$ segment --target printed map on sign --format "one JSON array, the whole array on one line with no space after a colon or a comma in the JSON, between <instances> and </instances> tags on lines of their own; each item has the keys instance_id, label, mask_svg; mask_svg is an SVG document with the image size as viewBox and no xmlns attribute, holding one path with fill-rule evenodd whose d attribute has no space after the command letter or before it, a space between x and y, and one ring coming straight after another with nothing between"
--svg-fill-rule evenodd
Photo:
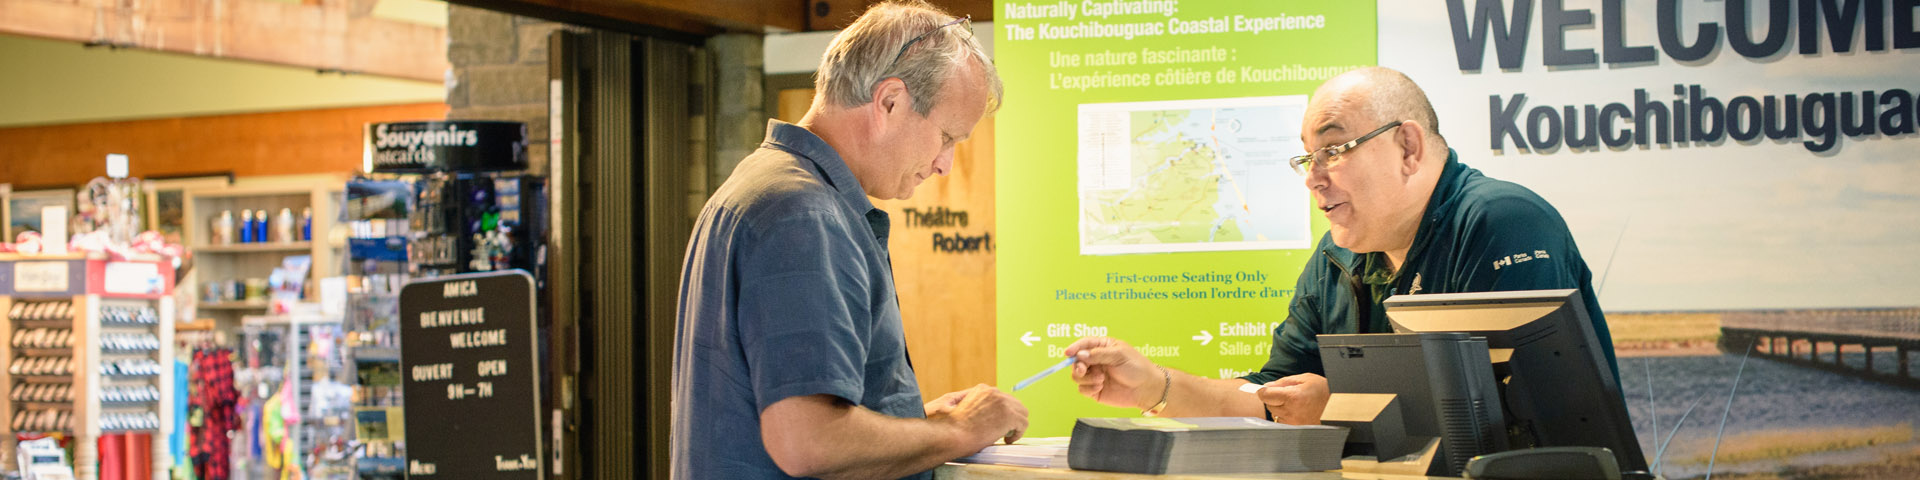
<instances>
[{"instance_id":1,"label":"printed map on sign","mask_svg":"<svg viewBox=\"0 0 1920 480\"><path fill-rule=\"evenodd\" d=\"M1078 171L1080 254L1114 254L1308 248L1310 244L1309 198L1300 177L1291 171L1287 159L1303 152L1299 131L1307 96L1285 96L1079 105Z\"/></svg>"}]
</instances>

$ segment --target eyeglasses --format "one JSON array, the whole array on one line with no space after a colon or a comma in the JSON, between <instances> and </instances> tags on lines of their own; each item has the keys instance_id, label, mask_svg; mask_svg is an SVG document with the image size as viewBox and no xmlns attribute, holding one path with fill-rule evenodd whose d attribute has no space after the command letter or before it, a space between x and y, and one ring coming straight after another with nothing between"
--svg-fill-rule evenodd
<instances>
[{"instance_id":1,"label":"eyeglasses","mask_svg":"<svg viewBox=\"0 0 1920 480\"><path fill-rule=\"evenodd\" d=\"M962 25L962 30L964 34L970 36L971 34L970 13L935 27L926 32L916 36L904 43L885 71L891 71L909 49L914 45L927 37L948 27L956 25Z\"/></svg>"},{"instance_id":2,"label":"eyeglasses","mask_svg":"<svg viewBox=\"0 0 1920 480\"><path fill-rule=\"evenodd\" d=\"M1404 123L1404 121L1394 121L1378 128L1354 140L1341 144L1326 147L1304 155L1294 157L1289 160L1290 167L1299 175L1306 176L1313 166L1318 164L1328 168L1340 160L1341 154L1355 148L1368 140Z\"/></svg>"}]
</instances>

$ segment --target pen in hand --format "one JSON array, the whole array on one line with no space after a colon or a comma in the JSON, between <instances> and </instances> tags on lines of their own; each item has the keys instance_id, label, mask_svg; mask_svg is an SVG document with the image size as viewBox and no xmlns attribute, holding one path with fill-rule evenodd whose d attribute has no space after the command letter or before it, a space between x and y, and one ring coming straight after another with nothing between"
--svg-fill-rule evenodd
<instances>
[{"instance_id":1,"label":"pen in hand","mask_svg":"<svg viewBox=\"0 0 1920 480\"><path fill-rule=\"evenodd\" d=\"M1027 387L1039 380L1070 366L1077 361L1077 357L1068 357L1060 362L1026 379L1019 382L1014 386L1013 391L1018 391Z\"/></svg>"}]
</instances>

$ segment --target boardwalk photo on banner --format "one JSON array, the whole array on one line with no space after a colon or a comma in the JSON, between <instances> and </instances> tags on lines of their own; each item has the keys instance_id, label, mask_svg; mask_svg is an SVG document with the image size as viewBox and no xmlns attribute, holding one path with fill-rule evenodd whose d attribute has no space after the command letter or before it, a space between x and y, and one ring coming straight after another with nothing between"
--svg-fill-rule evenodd
<instances>
[{"instance_id":1,"label":"boardwalk photo on banner","mask_svg":"<svg viewBox=\"0 0 1920 480\"><path fill-rule=\"evenodd\" d=\"M1920 308L1866 308L1697 312L1609 312L1608 318L1619 352L1622 384L1643 450L1666 478L1702 478L1711 463L1714 478L1920 478L1920 449L1912 428L1920 418ZM1752 350L1742 369L1743 352Z\"/></svg>"}]
</instances>

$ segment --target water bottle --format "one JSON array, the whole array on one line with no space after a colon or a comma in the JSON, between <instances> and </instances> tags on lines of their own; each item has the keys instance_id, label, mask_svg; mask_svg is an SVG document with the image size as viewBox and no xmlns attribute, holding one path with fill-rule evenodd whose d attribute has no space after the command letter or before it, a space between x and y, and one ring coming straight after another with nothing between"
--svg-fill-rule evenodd
<instances>
[{"instance_id":1,"label":"water bottle","mask_svg":"<svg viewBox=\"0 0 1920 480\"><path fill-rule=\"evenodd\" d=\"M240 234L238 238L240 243L252 243L256 241L254 237L255 229L253 222L254 217L251 209L243 209L240 216Z\"/></svg>"}]
</instances>

